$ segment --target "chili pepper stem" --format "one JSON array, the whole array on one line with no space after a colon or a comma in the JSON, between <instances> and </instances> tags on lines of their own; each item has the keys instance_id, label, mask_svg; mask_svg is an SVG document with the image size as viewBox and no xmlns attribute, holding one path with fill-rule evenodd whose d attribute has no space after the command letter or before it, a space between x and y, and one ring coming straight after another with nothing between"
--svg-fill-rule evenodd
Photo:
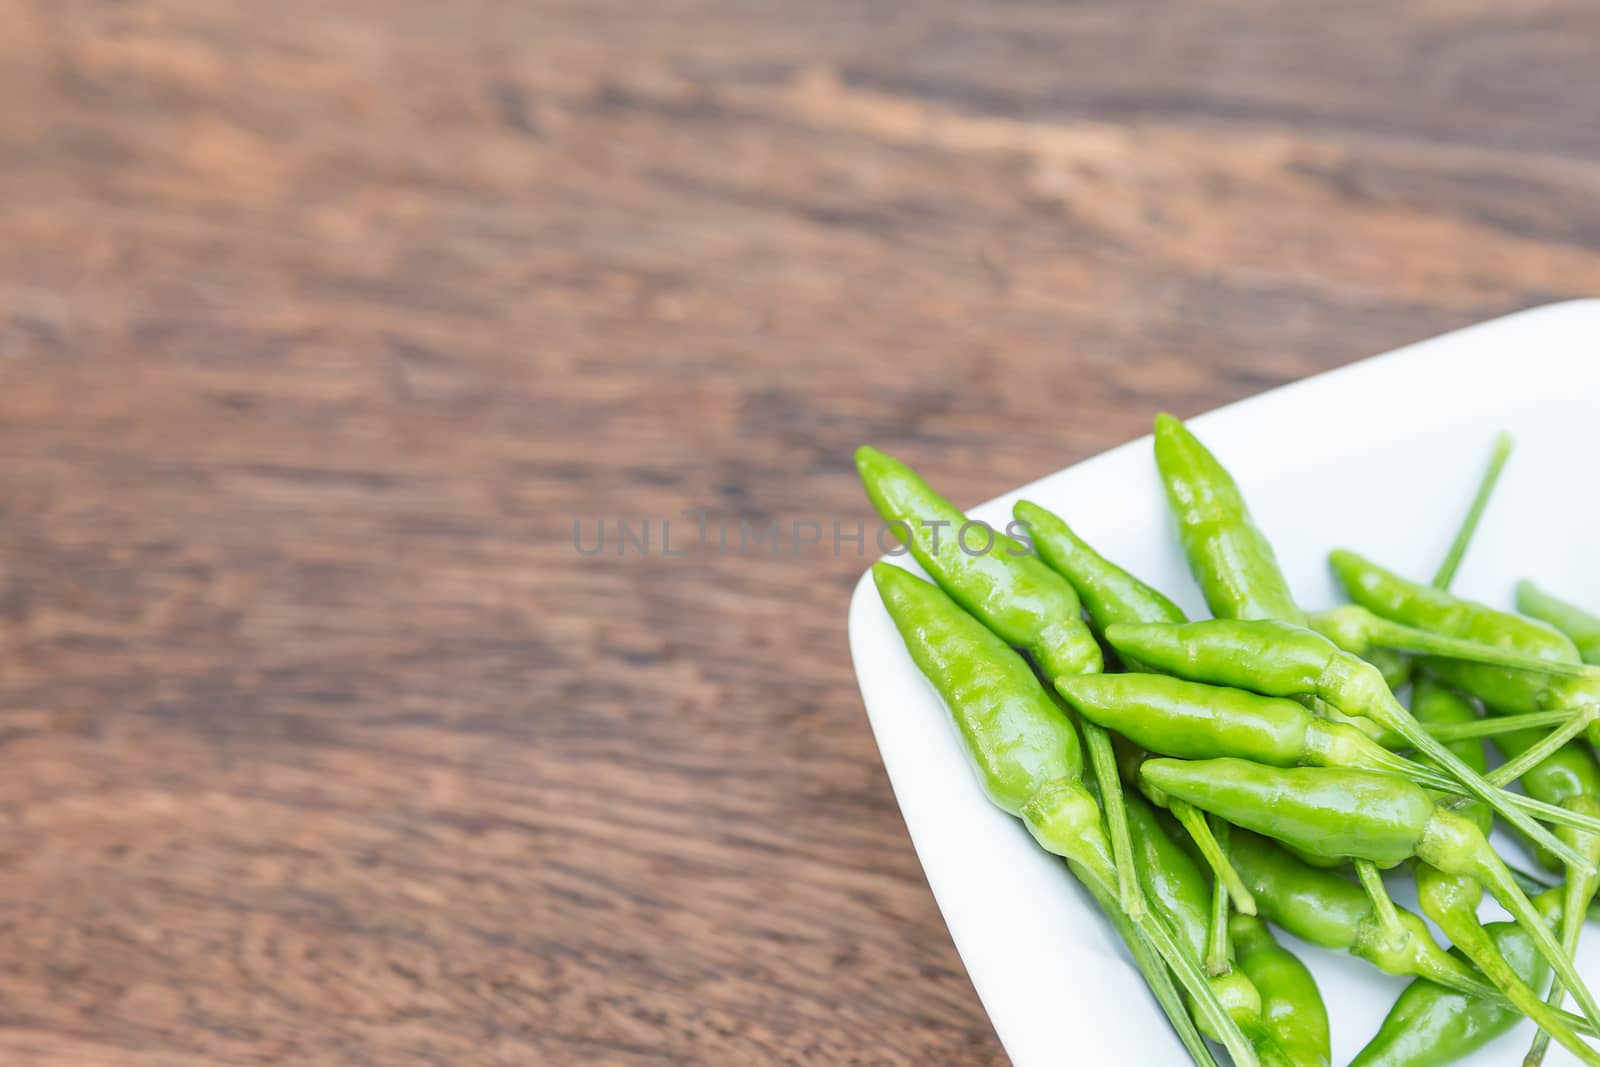
<instances>
[{"instance_id":1,"label":"chili pepper stem","mask_svg":"<svg viewBox=\"0 0 1600 1067\"><path fill-rule=\"evenodd\" d=\"M1498 787L1506 785L1527 773L1550 757L1554 752L1586 730L1600 712L1600 705L1587 705L1567 723L1547 735L1538 742L1487 775L1486 780Z\"/></svg>"},{"instance_id":2,"label":"chili pepper stem","mask_svg":"<svg viewBox=\"0 0 1600 1067\"><path fill-rule=\"evenodd\" d=\"M1078 716L1094 776L1098 786L1109 832L1111 850L1116 868L1121 909L1132 919L1139 920L1147 914L1147 904L1136 874L1131 840L1122 788L1109 735L1102 727Z\"/></svg>"},{"instance_id":3,"label":"chili pepper stem","mask_svg":"<svg viewBox=\"0 0 1600 1067\"><path fill-rule=\"evenodd\" d=\"M1368 860L1356 859L1353 864L1359 880L1373 906L1375 914L1387 937L1396 941L1402 940L1408 935L1401 922L1396 906L1389 895L1376 865Z\"/></svg>"},{"instance_id":4,"label":"chili pepper stem","mask_svg":"<svg viewBox=\"0 0 1600 1067\"><path fill-rule=\"evenodd\" d=\"M1593 877L1581 878L1573 876L1568 878L1563 893L1562 934L1561 947L1568 959L1574 959L1580 938L1586 910L1600 880ZM1547 1029L1542 1028L1535 1035L1529 1050L1524 1059L1524 1067L1538 1067L1543 1062L1551 1036ZM1559 1010L1566 993L1564 984L1559 976L1554 979L1546 999L1547 1006L1553 1011Z\"/></svg>"},{"instance_id":5,"label":"chili pepper stem","mask_svg":"<svg viewBox=\"0 0 1600 1067\"><path fill-rule=\"evenodd\" d=\"M1045 786L1021 808L1021 815L1031 834L1043 848L1068 860L1095 896L1119 900L1117 874L1099 818L1099 806L1080 784L1058 781ZM1236 1067L1260 1067L1259 1058L1235 1020L1226 1012L1201 967L1180 950L1174 938L1159 917L1148 912L1140 919L1128 918L1172 970L1178 982L1192 1000L1199 1024L1217 1037L1233 1058Z\"/></svg>"},{"instance_id":6,"label":"chili pepper stem","mask_svg":"<svg viewBox=\"0 0 1600 1067\"><path fill-rule=\"evenodd\" d=\"M1600 1055L1580 1038L1551 1006L1541 1001L1537 995L1513 970L1487 933L1472 916L1468 921L1453 923L1446 931L1454 944L1474 962L1516 1009L1533 1020L1542 1031L1554 1037L1582 1061L1594 1067L1600 1067Z\"/></svg>"},{"instance_id":7,"label":"chili pepper stem","mask_svg":"<svg viewBox=\"0 0 1600 1067\"><path fill-rule=\"evenodd\" d=\"M1449 637L1410 627L1373 615L1364 624L1365 636L1372 645L1420 655L1429 655L1516 670L1523 670L1560 677L1582 677L1596 675L1596 670L1581 663L1558 661L1479 642Z\"/></svg>"},{"instance_id":8,"label":"chili pepper stem","mask_svg":"<svg viewBox=\"0 0 1600 1067\"><path fill-rule=\"evenodd\" d=\"M1421 726L1384 686L1379 677L1368 712L1381 725L1405 738L1408 743L1458 781L1472 794L1488 803L1496 812L1538 844L1557 856L1570 867L1584 871L1592 871L1594 866L1515 805L1506 792L1492 785L1466 764L1453 752Z\"/></svg>"},{"instance_id":9,"label":"chili pepper stem","mask_svg":"<svg viewBox=\"0 0 1600 1067\"><path fill-rule=\"evenodd\" d=\"M1244 914L1253 916L1257 914L1257 902L1227 857L1202 812L1186 801L1168 797L1168 809L1189 834L1213 874L1226 887L1234 909Z\"/></svg>"},{"instance_id":10,"label":"chili pepper stem","mask_svg":"<svg viewBox=\"0 0 1600 1067\"><path fill-rule=\"evenodd\" d=\"M1600 1030L1600 1006L1538 912L1499 859L1486 845L1480 849L1475 849L1470 859L1470 870L1461 871L1478 879L1496 900L1510 913L1529 935L1539 953L1546 961L1556 976L1567 985L1584 1016L1593 1027ZM1433 862L1429 857L1423 856L1424 861Z\"/></svg>"},{"instance_id":11,"label":"chili pepper stem","mask_svg":"<svg viewBox=\"0 0 1600 1067\"><path fill-rule=\"evenodd\" d=\"M1231 949L1229 933L1230 899L1228 889L1221 878L1214 875L1212 889L1212 905L1207 935L1205 969L1209 975L1218 976L1229 973L1232 968ZM1214 820L1213 836L1226 863L1229 828L1227 823L1221 820Z\"/></svg>"},{"instance_id":12,"label":"chili pepper stem","mask_svg":"<svg viewBox=\"0 0 1600 1067\"><path fill-rule=\"evenodd\" d=\"M1493 716L1465 723L1423 724L1435 739L1445 743L1491 737L1532 729L1559 726L1569 721L1574 717L1585 713L1587 705L1576 709L1562 709L1512 716Z\"/></svg>"},{"instance_id":13,"label":"chili pepper stem","mask_svg":"<svg viewBox=\"0 0 1600 1067\"><path fill-rule=\"evenodd\" d=\"M1174 1028L1196 1067L1218 1067L1214 1055L1197 1028L1165 963L1132 921L1120 910L1118 898L1106 892L1098 880L1080 864L1068 860L1069 867L1094 897L1127 946L1159 1005Z\"/></svg>"},{"instance_id":14,"label":"chili pepper stem","mask_svg":"<svg viewBox=\"0 0 1600 1067\"><path fill-rule=\"evenodd\" d=\"M1453 541L1432 580L1432 586L1439 589L1449 589L1462 562L1513 448L1513 438L1503 430L1495 438L1488 465L1482 477L1473 500Z\"/></svg>"}]
</instances>

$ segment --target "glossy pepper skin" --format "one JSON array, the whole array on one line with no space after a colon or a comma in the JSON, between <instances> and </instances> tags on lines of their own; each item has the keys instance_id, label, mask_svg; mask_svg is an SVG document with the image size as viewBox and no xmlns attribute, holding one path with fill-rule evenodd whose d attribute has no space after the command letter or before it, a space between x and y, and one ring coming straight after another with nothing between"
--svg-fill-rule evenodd
<instances>
[{"instance_id":1,"label":"glossy pepper skin","mask_svg":"<svg viewBox=\"0 0 1600 1067\"><path fill-rule=\"evenodd\" d=\"M1273 838L1309 854L1328 860L1368 859L1381 867L1392 867L1418 854L1436 818L1462 819L1441 811L1423 788L1387 774L1332 768L1277 768L1230 757L1191 761L1157 759L1145 761L1139 772L1165 793L1189 802L1236 825Z\"/></svg>"},{"instance_id":2,"label":"glossy pepper skin","mask_svg":"<svg viewBox=\"0 0 1600 1067\"><path fill-rule=\"evenodd\" d=\"M1395 698L1376 669L1310 629L1273 621L1210 620L1181 624L1119 624L1106 628L1106 639L1120 654L1182 678L1241 688L1272 696L1310 694L1349 715L1362 715L1398 735L1443 768L1469 792L1490 804L1506 821L1553 851L1571 851L1452 753L1429 734ZM1575 853L1562 859L1585 865Z\"/></svg>"},{"instance_id":3,"label":"glossy pepper skin","mask_svg":"<svg viewBox=\"0 0 1600 1067\"><path fill-rule=\"evenodd\" d=\"M1466 1056L1509 1031L1523 1019L1521 1013L1495 999L1469 995L1420 978L1408 985L1385 1017L1377 1033L1353 1059L1348 1067L1442 1067ZM1536 989L1547 979L1548 971L1526 934L1513 922L1497 922L1484 927L1496 947L1521 979Z\"/></svg>"},{"instance_id":4,"label":"glossy pepper skin","mask_svg":"<svg viewBox=\"0 0 1600 1067\"><path fill-rule=\"evenodd\" d=\"M1257 527L1232 476L1180 420L1164 412L1155 418L1154 437L1155 457L1186 558L1212 613L1219 618L1274 619L1302 623L1305 617L1294 600L1269 542Z\"/></svg>"},{"instance_id":5,"label":"glossy pepper skin","mask_svg":"<svg viewBox=\"0 0 1600 1067\"><path fill-rule=\"evenodd\" d=\"M886 522L894 523L915 558L944 591L1013 647L1026 649L1049 677L1099 671L1103 658L1097 641L1081 617L1079 600L1071 584L1011 538L996 532L993 550L971 555L960 544L960 529L968 521L965 515L931 489L910 467L875 449L863 447L856 454L857 467L870 501Z\"/></svg>"},{"instance_id":6,"label":"glossy pepper skin","mask_svg":"<svg viewBox=\"0 0 1600 1067\"><path fill-rule=\"evenodd\" d=\"M1190 760L1230 756L1278 767L1305 765L1362 768L1404 773L1415 767L1350 725L1318 718L1296 701L1154 674L1105 674L1059 679L1056 686L1063 699L1081 715L1154 752Z\"/></svg>"},{"instance_id":7,"label":"glossy pepper skin","mask_svg":"<svg viewBox=\"0 0 1600 1067\"><path fill-rule=\"evenodd\" d=\"M1470 878L1445 875L1425 863L1416 867L1419 902L1424 912L1438 924L1460 952L1473 962L1514 1005L1581 1060L1593 1067L1600 1064L1600 1054L1588 1046L1520 976L1515 968L1503 955L1476 915L1483 890ZM1552 912L1559 911L1559 901L1552 901Z\"/></svg>"},{"instance_id":8,"label":"glossy pepper skin","mask_svg":"<svg viewBox=\"0 0 1600 1067\"><path fill-rule=\"evenodd\" d=\"M1169 598L1117 565L1107 560L1079 537L1064 520L1037 504L1024 500L1015 505L1013 513L1017 520L1027 524L1036 550L1047 565L1065 577L1075 589L1094 627L1099 631L1116 622L1184 622L1187 616Z\"/></svg>"},{"instance_id":9,"label":"glossy pepper skin","mask_svg":"<svg viewBox=\"0 0 1600 1067\"><path fill-rule=\"evenodd\" d=\"M1044 785L1079 786L1084 764L1079 739L1070 721L1049 698L1025 660L976 620L940 601L937 591L904 570L881 564L874 567L874 580L914 662L951 708L967 752L990 799L1004 811L1019 817ZM1094 805L1085 791L1084 803Z\"/></svg>"},{"instance_id":10,"label":"glossy pepper skin","mask_svg":"<svg viewBox=\"0 0 1600 1067\"><path fill-rule=\"evenodd\" d=\"M1251 916L1235 914L1230 917L1229 928L1236 955L1236 967L1253 982L1261 998L1261 1018L1277 1046L1299 1067L1328 1067L1331 1060L1330 1028L1325 1005L1309 969L1292 953L1277 943L1264 923Z\"/></svg>"},{"instance_id":11,"label":"glossy pepper skin","mask_svg":"<svg viewBox=\"0 0 1600 1067\"><path fill-rule=\"evenodd\" d=\"M1361 887L1332 871L1306 864L1267 838L1236 828L1231 836L1231 859L1257 900L1262 916L1295 936L1322 947L1345 951L1372 964L1387 974L1428 978L1453 988L1489 989L1470 967L1438 947L1422 918L1400 909L1400 920L1409 936L1397 939L1388 938L1370 899Z\"/></svg>"},{"instance_id":12,"label":"glossy pepper skin","mask_svg":"<svg viewBox=\"0 0 1600 1067\"><path fill-rule=\"evenodd\" d=\"M1530 581L1524 580L1518 583L1516 590L1516 605L1519 612L1544 622L1558 630L1574 643L1583 661L1590 664L1600 664L1600 618L1567 601L1550 594Z\"/></svg>"},{"instance_id":13,"label":"glossy pepper skin","mask_svg":"<svg viewBox=\"0 0 1600 1067\"><path fill-rule=\"evenodd\" d=\"M1389 867L1413 856L1447 874L1467 876L1483 886L1514 916L1573 995L1590 1024L1600 1028L1600 1005L1484 836L1469 819L1436 804L1422 788L1397 777L1369 772L1313 768L1279 769L1232 759L1189 761L1159 759L1145 762L1139 772L1171 797L1181 799L1237 825L1272 836L1313 855L1334 858L1345 856Z\"/></svg>"},{"instance_id":14,"label":"glossy pepper skin","mask_svg":"<svg viewBox=\"0 0 1600 1067\"><path fill-rule=\"evenodd\" d=\"M1003 640L973 618L936 587L890 564L878 563L871 569L877 590L913 661L938 691L951 714L985 792L1000 809L1021 817L1030 832L1047 851L1063 857L1112 918L1196 1063L1205 1064L1211 1057L1172 986L1163 962L1172 967L1195 1002L1195 1016L1206 1019L1209 1032L1221 1034L1237 1062L1256 1063L1258 1058L1196 967L1182 968L1182 953L1156 922L1133 922L1118 908L1115 870L1097 802L1081 782L1082 754L1072 725L1026 664ZM1146 939L1161 951L1162 960L1152 958Z\"/></svg>"},{"instance_id":15,"label":"glossy pepper skin","mask_svg":"<svg viewBox=\"0 0 1600 1067\"><path fill-rule=\"evenodd\" d=\"M1582 662L1578 650L1568 638L1553 627L1413 582L1355 554L1341 550L1330 553L1330 564L1353 600L1376 614L1410 626L1481 643L1499 645L1550 660L1572 664ZM1427 668L1445 682L1481 698L1490 707L1503 713L1518 714L1600 702L1600 682L1593 678L1569 678L1431 657L1424 661ZM1591 743L1600 743L1599 723L1588 732Z\"/></svg>"}]
</instances>

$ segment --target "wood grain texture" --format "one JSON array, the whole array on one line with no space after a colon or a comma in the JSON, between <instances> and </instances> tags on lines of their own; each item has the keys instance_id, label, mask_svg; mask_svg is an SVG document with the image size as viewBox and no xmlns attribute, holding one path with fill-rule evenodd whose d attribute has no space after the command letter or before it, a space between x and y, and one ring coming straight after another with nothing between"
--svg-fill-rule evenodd
<instances>
[{"instance_id":1,"label":"wood grain texture","mask_svg":"<svg viewBox=\"0 0 1600 1067\"><path fill-rule=\"evenodd\" d=\"M1194 4L1171 1L977 4L746 0L419 3L414 0L0 0L0 954L0 1059L52 1067L230 1064L978 1064L1004 1061L923 882L866 727L844 644L845 600L866 559L822 545L780 552L578 556L572 523L671 518L692 507L728 524L865 519L849 455L864 440L906 456L959 502L973 502L1141 433L1158 406L1186 414L1496 313L1600 290L1600 9L1574 0Z\"/></svg>"}]
</instances>

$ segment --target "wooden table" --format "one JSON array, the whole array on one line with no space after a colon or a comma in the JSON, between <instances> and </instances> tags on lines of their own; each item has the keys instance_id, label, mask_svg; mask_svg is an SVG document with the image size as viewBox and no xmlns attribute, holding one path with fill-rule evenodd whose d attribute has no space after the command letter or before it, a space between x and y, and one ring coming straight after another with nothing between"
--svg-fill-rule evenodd
<instances>
[{"instance_id":1,"label":"wooden table","mask_svg":"<svg viewBox=\"0 0 1600 1067\"><path fill-rule=\"evenodd\" d=\"M969 4L745 1L500 3L9 0L0 5L0 775L0 1061L24 1065L377 1064L977 1064L1004 1060L926 889L867 730L845 647L845 600L866 558L831 535L867 517L850 452L870 440L919 464L958 502L971 503L1142 433L1159 407L1187 414L1502 311L1600 291L1600 8L1567 2ZM652 523L651 551L615 554L617 520ZM783 529L783 547L737 551L739 523ZM614 540L590 558L573 543L604 520ZM793 546L794 522L821 523L822 544ZM696 546L684 509L704 509L711 538Z\"/></svg>"}]
</instances>

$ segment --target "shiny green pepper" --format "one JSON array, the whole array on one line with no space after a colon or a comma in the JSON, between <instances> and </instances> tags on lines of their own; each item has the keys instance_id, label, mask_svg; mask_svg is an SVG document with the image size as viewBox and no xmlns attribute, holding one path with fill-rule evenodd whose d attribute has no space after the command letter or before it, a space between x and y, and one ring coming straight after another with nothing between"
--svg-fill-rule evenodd
<instances>
[{"instance_id":1,"label":"shiny green pepper","mask_svg":"<svg viewBox=\"0 0 1600 1067\"><path fill-rule=\"evenodd\" d=\"M1274 1042L1300 1067L1328 1067L1331 1060L1331 1043L1328 1017L1322 997L1308 968L1293 954L1275 941L1265 923L1250 916L1235 914L1230 918L1229 927L1236 954L1237 967L1253 982L1261 997L1261 1017Z\"/></svg>"},{"instance_id":2,"label":"shiny green pepper","mask_svg":"<svg viewBox=\"0 0 1600 1067\"><path fill-rule=\"evenodd\" d=\"M1037 504L1024 500L1018 502L1012 510L1015 518L1029 527L1032 542L1041 559L1050 567L1065 577L1075 589L1094 627L1101 631L1115 622L1184 622L1187 616L1169 598L1120 567L1108 561L1077 535L1065 521Z\"/></svg>"},{"instance_id":3,"label":"shiny green pepper","mask_svg":"<svg viewBox=\"0 0 1600 1067\"><path fill-rule=\"evenodd\" d=\"M1065 858L1123 934L1136 961L1197 1065L1212 1058L1171 983L1169 966L1193 1001L1195 1016L1225 1043L1236 1063L1255 1065L1260 1059L1201 973L1159 920L1128 915L1118 906L1117 877L1098 804L1081 781L1082 757L1072 724L1019 655L936 587L890 564L878 563L871 569L877 590L912 659L937 690L951 714L985 792L1000 809L1021 817L1031 834L1048 851Z\"/></svg>"},{"instance_id":4,"label":"shiny green pepper","mask_svg":"<svg viewBox=\"0 0 1600 1067\"><path fill-rule=\"evenodd\" d=\"M864 447L856 452L857 467L870 501L931 577L954 599L1009 644L1029 651L1048 677L1100 671L1103 659L1098 643L1081 618L1079 601L1072 585L1013 539L996 532L993 548L977 554L965 547L960 534L968 517L933 491L912 469L876 449Z\"/></svg>"},{"instance_id":5,"label":"shiny green pepper","mask_svg":"<svg viewBox=\"0 0 1600 1067\"><path fill-rule=\"evenodd\" d=\"M1454 989L1495 996L1495 990L1465 964L1445 952L1434 941L1425 922L1410 911L1398 910L1405 937L1391 937L1377 916L1372 902L1363 889L1333 871L1305 864L1271 840L1237 828L1231 836L1231 859L1258 902L1261 915L1295 936L1322 947L1344 951L1369 962L1387 974L1425 978Z\"/></svg>"},{"instance_id":6,"label":"shiny green pepper","mask_svg":"<svg viewBox=\"0 0 1600 1067\"><path fill-rule=\"evenodd\" d=\"M1190 759L1231 756L1280 767L1303 765L1374 769L1404 775L1424 769L1382 747L1362 732L1346 724L1317 717L1296 701L1154 674L1100 674L1058 679L1055 687L1067 704L1089 719L1156 753Z\"/></svg>"},{"instance_id":7,"label":"shiny green pepper","mask_svg":"<svg viewBox=\"0 0 1600 1067\"><path fill-rule=\"evenodd\" d=\"M1300 623L1305 620L1282 574L1271 545L1257 527L1232 476L1180 420L1164 412L1155 418L1154 435L1155 456L1185 555L1212 613L1219 618L1274 619Z\"/></svg>"},{"instance_id":8,"label":"shiny green pepper","mask_svg":"<svg viewBox=\"0 0 1600 1067\"><path fill-rule=\"evenodd\" d=\"M1573 642L1585 664L1600 664L1600 618L1576 606L1541 589L1530 581L1524 580L1518 583L1516 590L1516 603L1518 611L1548 624L1558 630Z\"/></svg>"},{"instance_id":9,"label":"shiny green pepper","mask_svg":"<svg viewBox=\"0 0 1600 1067\"><path fill-rule=\"evenodd\" d=\"M1106 638L1118 653L1187 679L1247 689L1273 696L1312 695L1351 715L1363 715L1402 738L1529 837L1582 870L1587 862L1517 807L1516 803L1437 741L1397 701L1376 669L1312 630L1273 621L1209 620L1182 624L1119 624L1106 628Z\"/></svg>"},{"instance_id":10,"label":"shiny green pepper","mask_svg":"<svg viewBox=\"0 0 1600 1067\"><path fill-rule=\"evenodd\" d=\"M1139 772L1164 792L1248 829L1272 836L1314 855L1368 860L1381 866L1393 866L1413 856L1447 874L1464 875L1479 882L1526 929L1553 970L1568 985L1590 1024L1600 1028L1600 1008L1577 971L1482 833L1469 819L1436 804L1423 788L1399 778L1372 772L1314 768L1274 768L1235 759L1194 761L1146 760Z\"/></svg>"},{"instance_id":11,"label":"shiny green pepper","mask_svg":"<svg viewBox=\"0 0 1600 1067\"><path fill-rule=\"evenodd\" d=\"M1468 994L1419 978L1408 985L1385 1017L1377 1033L1353 1059L1348 1067L1442 1067L1466 1056L1512 1029L1524 1015L1499 1000ZM1537 988L1549 973L1527 935L1513 922L1497 922L1484 927L1496 948L1523 981Z\"/></svg>"}]
</instances>

